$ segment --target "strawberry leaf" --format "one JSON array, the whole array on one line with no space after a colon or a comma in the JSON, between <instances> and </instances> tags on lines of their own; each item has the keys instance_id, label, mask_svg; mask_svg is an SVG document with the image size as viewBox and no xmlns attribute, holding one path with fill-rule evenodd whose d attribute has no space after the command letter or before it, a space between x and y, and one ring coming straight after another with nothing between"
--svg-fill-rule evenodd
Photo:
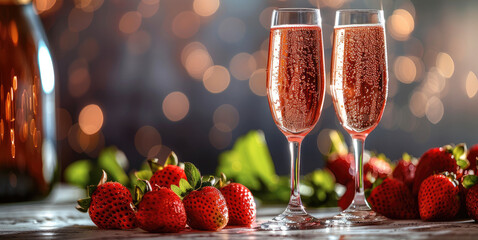
<instances>
[{"instance_id":1,"label":"strawberry leaf","mask_svg":"<svg viewBox=\"0 0 478 240\"><path fill-rule=\"evenodd\" d=\"M87 187L87 191L88 197L91 197L96 189L98 187L94 185L90 185L88 186Z\"/></svg>"},{"instance_id":2,"label":"strawberry leaf","mask_svg":"<svg viewBox=\"0 0 478 240\"><path fill-rule=\"evenodd\" d=\"M329 154L336 153L340 155L349 153L348 152L347 147L345 143L343 135L340 132L333 130L329 132L329 136L331 141L331 145L330 147Z\"/></svg>"},{"instance_id":3,"label":"strawberry leaf","mask_svg":"<svg viewBox=\"0 0 478 240\"><path fill-rule=\"evenodd\" d=\"M76 209L80 211L81 212L87 212L89 207L91 203L91 199L90 197L86 197L88 198L80 199L77 201L78 205L77 204Z\"/></svg>"},{"instance_id":4,"label":"strawberry leaf","mask_svg":"<svg viewBox=\"0 0 478 240\"><path fill-rule=\"evenodd\" d=\"M159 159L157 158L152 158L147 160L150 167L151 171L153 174L157 171L162 170L163 168L159 162Z\"/></svg>"},{"instance_id":5,"label":"strawberry leaf","mask_svg":"<svg viewBox=\"0 0 478 240\"><path fill-rule=\"evenodd\" d=\"M211 182L202 182L201 187L202 189L202 187L213 186Z\"/></svg>"},{"instance_id":6,"label":"strawberry leaf","mask_svg":"<svg viewBox=\"0 0 478 240\"><path fill-rule=\"evenodd\" d=\"M178 195L181 199L185 197L188 193L194 190L192 186L189 183L189 182L184 179L181 179L179 183L179 186L175 185L171 185L171 190Z\"/></svg>"},{"instance_id":7,"label":"strawberry leaf","mask_svg":"<svg viewBox=\"0 0 478 240\"><path fill-rule=\"evenodd\" d=\"M179 187L183 193L187 193L193 190L193 188L189 183L188 181L182 178L181 178L179 183Z\"/></svg>"},{"instance_id":8,"label":"strawberry leaf","mask_svg":"<svg viewBox=\"0 0 478 240\"><path fill-rule=\"evenodd\" d=\"M182 196L183 194L181 190L178 186L174 185L171 185L171 190L178 195L182 200L183 197Z\"/></svg>"},{"instance_id":9,"label":"strawberry leaf","mask_svg":"<svg viewBox=\"0 0 478 240\"><path fill-rule=\"evenodd\" d=\"M143 195L144 197L144 192L142 190L139 186L135 186L134 194L133 199L133 203L134 201L135 205L137 205L141 202Z\"/></svg>"},{"instance_id":10,"label":"strawberry leaf","mask_svg":"<svg viewBox=\"0 0 478 240\"><path fill-rule=\"evenodd\" d=\"M168 157L165 162L164 166L169 165L173 165L177 166L178 164L178 160L177 155L173 152L175 151L171 151L171 152L168 156Z\"/></svg>"},{"instance_id":11,"label":"strawberry leaf","mask_svg":"<svg viewBox=\"0 0 478 240\"><path fill-rule=\"evenodd\" d=\"M192 163L188 162L186 162L185 165L185 173L187 178L190 185L193 189L197 189L200 188L201 184L201 176L199 171Z\"/></svg>"},{"instance_id":12,"label":"strawberry leaf","mask_svg":"<svg viewBox=\"0 0 478 240\"><path fill-rule=\"evenodd\" d=\"M478 183L478 176L474 175L468 175L464 177L463 180L462 184L463 186L464 187L468 189L472 187L473 186Z\"/></svg>"},{"instance_id":13,"label":"strawberry leaf","mask_svg":"<svg viewBox=\"0 0 478 240\"><path fill-rule=\"evenodd\" d=\"M467 144L462 143L460 144L459 144L454 148L453 149L452 153L456 161L457 165L464 169L468 168L470 164L466 157L467 150L466 145Z\"/></svg>"},{"instance_id":14,"label":"strawberry leaf","mask_svg":"<svg viewBox=\"0 0 478 240\"><path fill-rule=\"evenodd\" d=\"M151 178L153 174L152 175L152 171L148 170L142 170L140 171L136 171L135 174L136 178L139 179L146 180L150 180L150 178Z\"/></svg>"}]
</instances>

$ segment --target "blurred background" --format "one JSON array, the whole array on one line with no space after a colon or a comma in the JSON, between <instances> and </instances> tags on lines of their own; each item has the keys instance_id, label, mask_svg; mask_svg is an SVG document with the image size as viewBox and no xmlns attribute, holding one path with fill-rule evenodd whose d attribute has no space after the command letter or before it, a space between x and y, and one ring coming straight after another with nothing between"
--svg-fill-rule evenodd
<instances>
[{"instance_id":1,"label":"blurred background","mask_svg":"<svg viewBox=\"0 0 478 240\"><path fill-rule=\"evenodd\" d=\"M238 137L255 128L263 131L278 173L287 174L289 170L288 148L285 138L273 122L267 102L265 86L269 28L272 9L279 7L321 7L327 75L330 68L331 40L336 9L375 7L364 1L332 0L307 1L207 0L35 0L34 4L43 22L59 77L57 84L60 159L62 168L79 159L95 159L104 147L114 145L125 152L131 168L138 168L145 158L156 157L164 158L172 148L181 160L193 162L205 173L213 173L220 153L231 148ZM386 21L389 74L389 97L382 121L367 139L366 149L382 152L394 161L406 152L418 157L428 148L453 143L465 142L469 145L478 142L478 95L478 67L474 54L478 52L478 33L475 26L478 21L478 1L438 1L383 0ZM328 131L333 128L344 132L336 117L330 96L327 93L322 114L316 128L305 138L302 150L303 174L324 165L323 155L328 151Z\"/></svg>"}]
</instances>

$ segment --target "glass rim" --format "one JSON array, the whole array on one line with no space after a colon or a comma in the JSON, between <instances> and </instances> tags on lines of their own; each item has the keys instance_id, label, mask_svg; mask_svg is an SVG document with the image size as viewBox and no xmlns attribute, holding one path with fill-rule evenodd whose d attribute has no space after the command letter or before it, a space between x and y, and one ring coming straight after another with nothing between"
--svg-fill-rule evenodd
<instances>
[{"instance_id":1,"label":"glass rim","mask_svg":"<svg viewBox=\"0 0 478 240\"><path fill-rule=\"evenodd\" d=\"M384 11L380 9L341 9L336 11L338 13L343 13L341 12L348 13L353 12L370 13L379 13Z\"/></svg>"},{"instance_id":2,"label":"glass rim","mask_svg":"<svg viewBox=\"0 0 478 240\"><path fill-rule=\"evenodd\" d=\"M321 11L317 8L275 8L277 9L273 9L273 11L282 12L316 12Z\"/></svg>"}]
</instances>

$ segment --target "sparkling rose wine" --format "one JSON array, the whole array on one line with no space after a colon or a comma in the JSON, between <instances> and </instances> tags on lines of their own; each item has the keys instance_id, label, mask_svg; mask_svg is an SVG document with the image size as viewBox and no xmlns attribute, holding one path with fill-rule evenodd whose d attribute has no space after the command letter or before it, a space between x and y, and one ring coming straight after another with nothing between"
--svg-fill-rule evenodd
<instances>
[{"instance_id":1,"label":"sparkling rose wine","mask_svg":"<svg viewBox=\"0 0 478 240\"><path fill-rule=\"evenodd\" d=\"M267 89L269 104L275 123L286 136L293 135L305 136L315 125L319 118L321 112L325 88L325 82L323 72L323 53L321 28L318 26L296 25L271 28L270 36L269 55L267 81Z\"/></svg>"},{"instance_id":2,"label":"sparkling rose wine","mask_svg":"<svg viewBox=\"0 0 478 240\"><path fill-rule=\"evenodd\" d=\"M345 129L351 134L367 134L371 132L379 122L386 104L387 92L387 68L384 29L382 25L348 26L334 28L334 48L332 53L331 74L331 90L335 108L338 117Z\"/></svg>"}]
</instances>

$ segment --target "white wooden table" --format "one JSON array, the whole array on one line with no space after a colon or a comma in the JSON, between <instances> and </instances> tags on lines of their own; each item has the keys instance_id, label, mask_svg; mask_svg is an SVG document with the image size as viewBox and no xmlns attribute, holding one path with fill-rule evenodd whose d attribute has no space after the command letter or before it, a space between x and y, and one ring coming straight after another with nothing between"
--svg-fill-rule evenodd
<instances>
[{"instance_id":1,"label":"white wooden table","mask_svg":"<svg viewBox=\"0 0 478 240\"><path fill-rule=\"evenodd\" d=\"M92 223L87 214L80 213L74 208L75 202L71 201L72 196L78 195L78 191L67 188L60 188L64 197L58 197L58 190L54 193L52 198L39 202L8 204L0 205L0 239L100 239L192 239L259 239L263 240L276 238L295 239L303 238L308 239L365 239L369 240L378 239L478 239L478 224L471 220L461 220L446 222L423 222L418 220L410 221L392 221L382 225L342 228L288 231L262 231L252 228L229 227L217 232L197 231L189 229L177 234L166 234L148 233L140 229L128 230L100 230ZM283 207L260 207L258 211L258 223L271 218L281 211ZM320 209L314 210L308 209L315 216L321 218L330 217L337 213L338 209Z\"/></svg>"}]
</instances>

